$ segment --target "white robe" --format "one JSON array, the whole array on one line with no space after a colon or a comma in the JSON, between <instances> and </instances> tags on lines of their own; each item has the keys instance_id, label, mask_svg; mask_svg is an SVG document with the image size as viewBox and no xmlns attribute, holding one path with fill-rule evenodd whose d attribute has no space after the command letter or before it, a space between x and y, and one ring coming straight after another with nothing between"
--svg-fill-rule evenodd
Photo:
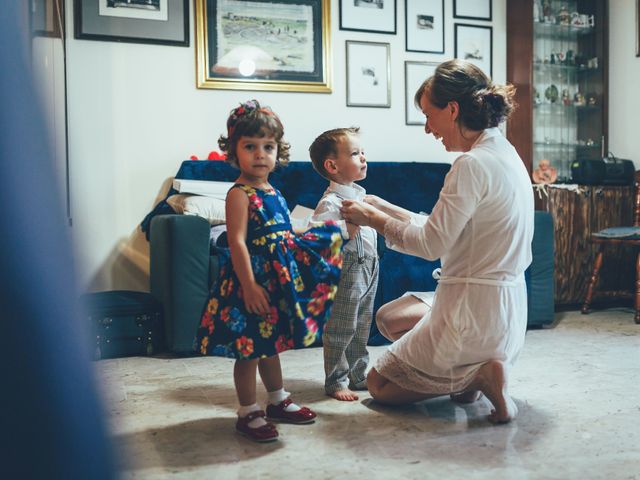
<instances>
[{"instance_id":1,"label":"white robe","mask_svg":"<svg viewBox=\"0 0 640 480\"><path fill-rule=\"evenodd\" d=\"M496 127L484 131L469 151L456 159L447 175L438 201L429 216L416 216L411 224L390 219L385 226L385 239L388 246L399 251L432 260L441 258L442 269L432 308L410 331L389 347L389 354L381 357L379 372L406 388L427 393L449 393L463 390L470 382L480 366L488 360L495 359L511 365L523 346L527 321L527 300L524 272L530 263L534 220L534 206L530 179L519 155Z\"/></svg>"}]
</instances>

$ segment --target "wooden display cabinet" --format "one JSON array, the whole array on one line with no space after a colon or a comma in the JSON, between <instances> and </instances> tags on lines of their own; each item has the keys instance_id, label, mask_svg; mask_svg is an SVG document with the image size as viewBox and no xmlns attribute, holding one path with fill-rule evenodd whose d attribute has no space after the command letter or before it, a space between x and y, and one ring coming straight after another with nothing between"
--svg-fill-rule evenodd
<instances>
[{"instance_id":1,"label":"wooden display cabinet","mask_svg":"<svg viewBox=\"0 0 640 480\"><path fill-rule=\"evenodd\" d=\"M593 270L595 256L597 248L589 242L591 233L610 227L633 224L633 187L579 186L570 189L548 186L540 193L542 209L550 212L554 220L555 244L555 300L556 306L572 307L581 305L585 298L590 277ZM606 290L626 290L633 284L635 276L635 263L629 260L635 258L628 247L608 247L599 283Z\"/></svg>"}]
</instances>

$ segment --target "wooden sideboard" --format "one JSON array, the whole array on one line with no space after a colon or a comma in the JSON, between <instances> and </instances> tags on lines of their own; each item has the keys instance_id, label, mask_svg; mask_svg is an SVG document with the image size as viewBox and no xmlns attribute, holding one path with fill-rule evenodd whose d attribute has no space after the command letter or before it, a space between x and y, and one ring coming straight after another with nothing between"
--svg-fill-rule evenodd
<instances>
[{"instance_id":1,"label":"wooden sideboard","mask_svg":"<svg viewBox=\"0 0 640 480\"><path fill-rule=\"evenodd\" d=\"M591 186L577 185L561 185L557 186L546 186L535 192L537 203L542 209L551 213L554 223L555 257L555 306L567 307L580 306L585 298L589 280L592 272L596 249L590 242L590 234L609 227L620 226L629 226L633 224L633 187ZM601 272L599 285L608 290L618 290L627 288L634 283L635 275L635 259L628 247L612 247L605 255L604 264Z\"/></svg>"}]
</instances>

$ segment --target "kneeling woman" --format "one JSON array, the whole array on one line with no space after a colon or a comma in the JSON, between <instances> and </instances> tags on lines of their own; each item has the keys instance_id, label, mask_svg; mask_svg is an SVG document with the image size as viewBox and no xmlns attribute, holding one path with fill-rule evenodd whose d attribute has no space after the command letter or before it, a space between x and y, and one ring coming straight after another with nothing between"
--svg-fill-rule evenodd
<instances>
[{"instance_id":1,"label":"kneeling woman","mask_svg":"<svg viewBox=\"0 0 640 480\"><path fill-rule=\"evenodd\" d=\"M395 341L368 376L368 388L375 400L390 404L410 403L445 394L462 401L474 401L483 392L495 407L488 419L494 423L505 423L515 417L517 410L507 391L508 370L523 347L527 317L527 300L524 272L530 263L534 216L533 196L529 176L520 156L496 127L513 111L514 87L496 85L479 69L469 62L454 60L441 64L416 92L415 101L426 117L425 132L442 141L447 151L465 152L453 162L431 215L416 215L376 197L368 197L365 203L344 201L342 212L345 219L355 224L371 226L384 235L388 246L402 252L430 259L441 258L442 270L432 309L412 296L406 296L382 307L378 320L382 332Z\"/></svg>"}]
</instances>

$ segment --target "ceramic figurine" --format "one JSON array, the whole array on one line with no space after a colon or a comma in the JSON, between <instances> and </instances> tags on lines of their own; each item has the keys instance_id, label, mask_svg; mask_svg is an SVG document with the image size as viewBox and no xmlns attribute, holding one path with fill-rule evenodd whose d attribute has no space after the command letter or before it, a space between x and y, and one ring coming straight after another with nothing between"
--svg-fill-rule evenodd
<instances>
[{"instance_id":1,"label":"ceramic figurine","mask_svg":"<svg viewBox=\"0 0 640 480\"><path fill-rule=\"evenodd\" d=\"M546 159L541 159L538 166L533 172L532 175L533 182L539 184L547 184L554 183L557 179L557 169L551 166L550 161Z\"/></svg>"}]
</instances>

